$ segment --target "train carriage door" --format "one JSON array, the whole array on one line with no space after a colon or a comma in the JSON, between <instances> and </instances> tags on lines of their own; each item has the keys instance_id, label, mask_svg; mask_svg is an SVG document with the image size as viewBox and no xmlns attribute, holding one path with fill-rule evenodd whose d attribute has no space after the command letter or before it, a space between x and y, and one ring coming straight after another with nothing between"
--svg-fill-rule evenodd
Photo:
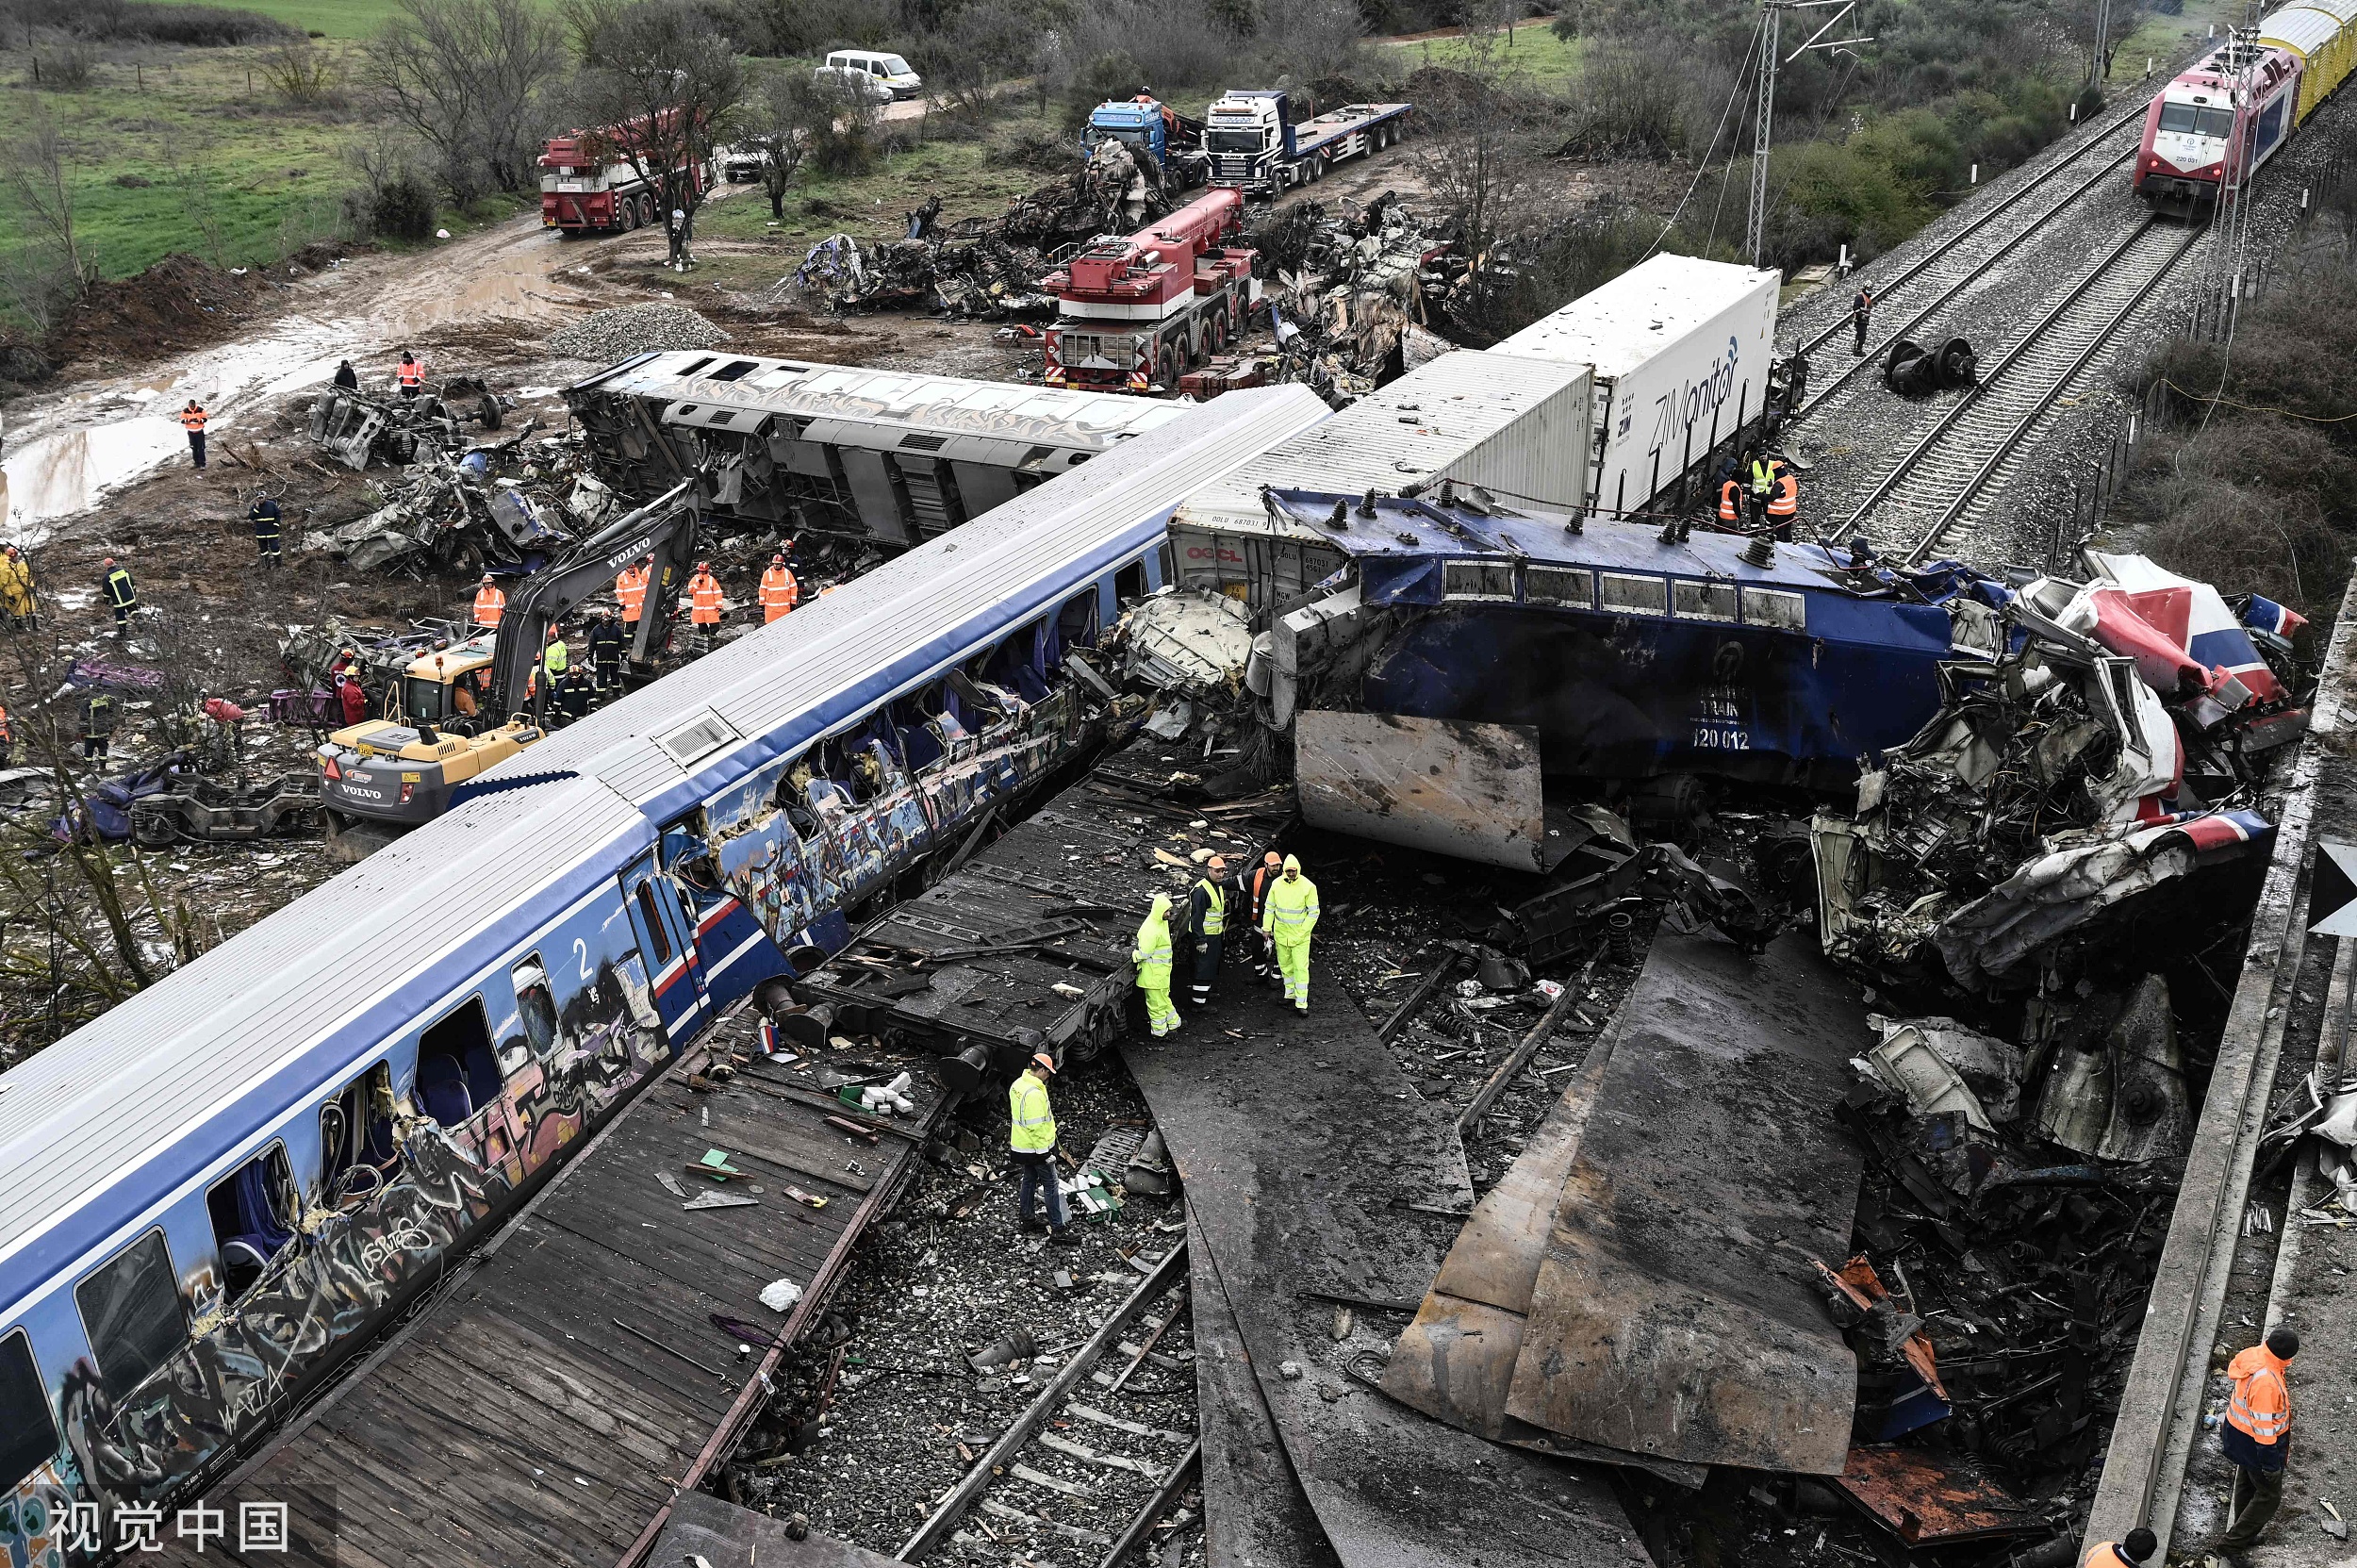
<instances>
[{"instance_id":1,"label":"train carriage door","mask_svg":"<svg viewBox=\"0 0 2357 1568\"><path fill-rule=\"evenodd\" d=\"M702 965L679 891L657 869L653 850L635 860L621 875L621 885L635 933L646 961L653 999L668 1038L675 1043L700 1027L709 1013Z\"/></svg>"}]
</instances>

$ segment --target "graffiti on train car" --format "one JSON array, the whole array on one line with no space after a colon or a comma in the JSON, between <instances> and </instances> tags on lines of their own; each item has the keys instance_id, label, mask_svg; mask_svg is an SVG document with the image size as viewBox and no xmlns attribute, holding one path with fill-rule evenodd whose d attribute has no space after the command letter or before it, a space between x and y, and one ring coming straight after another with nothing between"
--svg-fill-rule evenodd
<instances>
[{"instance_id":1,"label":"graffiti on train car","mask_svg":"<svg viewBox=\"0 0 2357 1568\"><path fill-rule=\"evenodd\" d=\"M332 1177L324 1170L311 1185L287 1242L232 1302L210 1259L181 1281L194 1311L188 1344L118 1398L87 1357L70 1371L58 1402L68 1451L0 1504L0 1539L8 1568L62 1568L57 1524L72 1498L91 1497L110 1510L170 1499L211 1481L241 1454L240 1440L274 1426L326 1373L435 1279L575 1142L602 1122L667 1061L670 1050L625 910L603 900L546 936L511 968L515 1006L500 1008L492 1050L500 1081L466 1116L445 1123L416 1090L397 1100L381 1067L354 1081L363 1098L381 1094L382 1131L364 1130Z\"/></svg>"}]
</instances>

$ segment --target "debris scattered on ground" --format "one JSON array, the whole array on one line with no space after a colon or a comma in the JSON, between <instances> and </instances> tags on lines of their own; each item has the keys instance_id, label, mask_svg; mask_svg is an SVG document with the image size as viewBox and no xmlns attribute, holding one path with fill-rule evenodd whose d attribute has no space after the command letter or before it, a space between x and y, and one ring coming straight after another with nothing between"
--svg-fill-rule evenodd
<instances>
[{"instance_id":1,"label":"debris scattered on ground","mask_svg":"<svg viewBox=\"0 0 2357 1568\"><path fill-rule=\"evenodd\" d=\"M417 398L377 397L351 388L329 388L312 402L310 437L352 470L362 470L374 462L395 465L409 463L429 453L454 454L466 445L470 425L492 432L501 428L508 404L479 383L465 379Z\"/></svg>"},{"instance_id":2,"label":"debris scattered on ground","mask_svg":"<svg viewBox=\"0 0 2357 1568\"><path fill-rule=\"evenodd\" d=\"M597 311L579 319L550 334L546 341L550 353L603 364L644 353L714 347L729 341L729 335L694 309L671 304L645 303Z\"/></svg>"},{"instance_id":3,"label":"debris scattered on ground","mask_svg":"<svg viewBox=\"0 0 2357 1568\"><path fill-rule=\"evenodd\" d=\"M456 458L444 449L420 449L416 461L374 487L384 504L356 520L316 532L304 541L368 571L441 569L471 574L492 565L531 568L607 519L617 506L610 490L585 472L578 440L555 437L532 438L530 426L493 446L474 447Z\"/></svg>"}]
</instances>

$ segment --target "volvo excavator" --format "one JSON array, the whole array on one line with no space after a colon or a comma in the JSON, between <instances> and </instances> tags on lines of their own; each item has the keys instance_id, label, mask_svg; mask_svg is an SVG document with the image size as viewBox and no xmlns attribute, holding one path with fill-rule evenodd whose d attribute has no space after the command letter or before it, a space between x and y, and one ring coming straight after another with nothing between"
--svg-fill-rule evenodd
<instances>
[{"instance_id":1,"label":"volvo excavator","mask_svg":"<svg viewBox=\"0 0 2357 1568\"><path fill-rule=\"evenodd\" d=\"M622 568L653 558L643 612L626 652L626 668L643 674L657 665L668 648L678 600L700 548L701 500L692 477L600 531L559 560L528 577L510 598L496 630L418 655L388 700L388 716L336 731L318 751L332 851L354 861L448 809L459 788L544 739L550 682L534 679L552 628L583 602L608 589Z\"/></svg>"}]
</instances>

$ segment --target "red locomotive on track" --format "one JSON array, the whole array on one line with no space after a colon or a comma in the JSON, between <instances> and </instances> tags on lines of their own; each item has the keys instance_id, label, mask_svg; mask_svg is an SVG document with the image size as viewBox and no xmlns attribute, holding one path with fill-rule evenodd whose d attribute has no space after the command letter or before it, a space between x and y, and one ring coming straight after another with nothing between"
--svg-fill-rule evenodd
<instances>
[{"instance_id":1,"label":"red locomotive on track","mask_svg":"<svg viewBox=\"0 0 2357 1568\"><path fill-rule=\"evenodd\" d=\"M2151 104L2134 173L2134 190L2153 209L2182 216L2201 216L2214 206L2225 179L2247 180L2349 75L2357 48L2357 19L2350 0L2316 0L2278 10L2229 40L2169 83Z\"/></svg>"}]
</instances>

